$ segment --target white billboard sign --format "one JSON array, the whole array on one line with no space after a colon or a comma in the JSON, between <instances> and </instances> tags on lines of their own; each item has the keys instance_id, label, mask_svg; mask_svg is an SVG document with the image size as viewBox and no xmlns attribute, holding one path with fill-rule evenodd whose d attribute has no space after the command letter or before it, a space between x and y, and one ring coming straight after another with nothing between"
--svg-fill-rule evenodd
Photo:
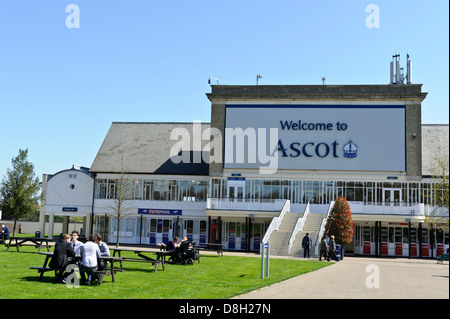
<instances>
[{"instance_id":1,"label":"white billboard sign","mask_svg":"<svg viewBox=\"0 0 450 319\"><path fill-rule=\"evenodd\" d=\"M405 105L255 105L249 104L239 105L232 104L226 105L225 140L225 159L224 168L238 169L243 168L262 168L269 160L260 161L260 154L277 156L277 169L302 170L343 170L366 171L405 171L406 166L405 143Z\"/></svg>"}]
</instances>

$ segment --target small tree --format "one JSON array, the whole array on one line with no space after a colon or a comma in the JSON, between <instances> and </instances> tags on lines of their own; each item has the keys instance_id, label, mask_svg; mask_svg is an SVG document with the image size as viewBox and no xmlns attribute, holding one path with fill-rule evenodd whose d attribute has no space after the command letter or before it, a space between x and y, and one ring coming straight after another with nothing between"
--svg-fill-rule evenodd
<instances>
[{"instance_id":1,"label":"small tree","mask_svg":"<svg viewBox=\"0 0 450 319\"><path fill-rule=\"evenodd\" d=\"M131 200L133 195L134 188L132 180L126 178L124 170L123 160L122 158L121 169L121 173L117 177L115 181L114 199L111 207L110 208L114 215L117 219L117 234L116 247L119 247L120 233L120 225L121 221L129 215L135 211L131 204Z\"/></svg>"},{"instance_id":2,"label":"small tree","mask_svg":"<svg viewBox=\"0 0 450 319\"><path fill-rule=\"evenodd\" d=\"M339 197L336 201L328 217L325 228L325 233L328 235L334 235L336 243L340 244L342 249L341 256L344 255L343 251L345 245L351 242L353 237L353 225L350 207L347 201L344 197Z\"/></svg>"},{"instance_id":3,"label":"small tree","mask_svg":"<svg viewBox=\"0 0 450 319\"><path fill-rule=\"evenodd\" d=\"M426 222L448 232L449 226L449 159L448 155L441 155L436 157L433 169L433 178L434 180L429 190L427 198L431 209L425 219Z\"/></svg>"},{"instance_id":4,"label":"small tree","mask_svg":"<svg viewBox=\"0 0 450 319\"><path fill-rule=\"evenodd\" d=\"M13 231L13 236L15 236L15 232L17 220L25 217L31 214L35 213L39 198L39 189L40 191L39 179L35 176L33 164L27 160L28 154L28 149L24 150L20 149L18 156L12 159L12 169L7 169L6 176L3 177L0 188L0 208L6 216L12 217L14 222Z\"/></svg>"}]
</instances>

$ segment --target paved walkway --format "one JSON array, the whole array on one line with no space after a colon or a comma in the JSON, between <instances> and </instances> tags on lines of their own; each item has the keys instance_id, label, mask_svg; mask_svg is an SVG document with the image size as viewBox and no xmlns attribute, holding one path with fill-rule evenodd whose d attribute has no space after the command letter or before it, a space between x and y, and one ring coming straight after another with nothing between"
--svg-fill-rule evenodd
<instances>
[{"instance_id":1,"label":"paved walkway","mask_svg":"<svg viewBox=\"0 0 450 319\"><path fill-rule=\"evenodd\" d=\"M237 297L234 299L335 299L339 298L352 299L406 299L413 298L426 299L431 298L436 299L449 298L449 264L446 260L443 264L437 264L436 260L393 258L344 257L344 260L328 267L303 275ZM377 272L379 276L377 281Z\"/></svg>"}]
</instances>

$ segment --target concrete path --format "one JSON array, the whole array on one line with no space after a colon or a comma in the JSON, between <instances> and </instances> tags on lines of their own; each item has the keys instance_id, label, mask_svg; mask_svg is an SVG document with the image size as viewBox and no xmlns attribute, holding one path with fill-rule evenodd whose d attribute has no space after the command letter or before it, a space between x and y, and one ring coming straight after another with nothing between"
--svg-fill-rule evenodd
<instances>
[{"instance_id":1,"label":"concrete path","mask_svg":"<svg viewBox=\"0 0 450 319\"><path fill-rule=\"evenodd\" d=\"M449 298L449 264L446 260L443 264L437 264L435 260L390 258L344 257L346 258L342 261L316 271L287 280L237 297L234 299L335 299L339 298L352 299L408 299L413 298L426 299L431 298L436 299Z\"/></svg>"}]
</instances>

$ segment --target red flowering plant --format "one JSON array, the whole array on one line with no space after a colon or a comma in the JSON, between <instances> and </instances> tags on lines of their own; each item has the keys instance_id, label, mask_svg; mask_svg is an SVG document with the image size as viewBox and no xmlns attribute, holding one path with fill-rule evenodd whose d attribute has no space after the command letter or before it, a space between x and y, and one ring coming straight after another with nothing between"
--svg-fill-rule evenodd
<instances>
[{"instance_id":1,"label":"red flowering plant","mask_svg":"<svg viewBox=\"0 0 450 319\"><path fill-rule=\"evenodd\" d=\"M347 201L344 197L337 198L333 207L328 217L325 228L325 233L329 236L334 235L336 243L342 245L342 249L345 244L350 243L353 237L353 225L350 207Z\"/></svg>"}]
</instances>

